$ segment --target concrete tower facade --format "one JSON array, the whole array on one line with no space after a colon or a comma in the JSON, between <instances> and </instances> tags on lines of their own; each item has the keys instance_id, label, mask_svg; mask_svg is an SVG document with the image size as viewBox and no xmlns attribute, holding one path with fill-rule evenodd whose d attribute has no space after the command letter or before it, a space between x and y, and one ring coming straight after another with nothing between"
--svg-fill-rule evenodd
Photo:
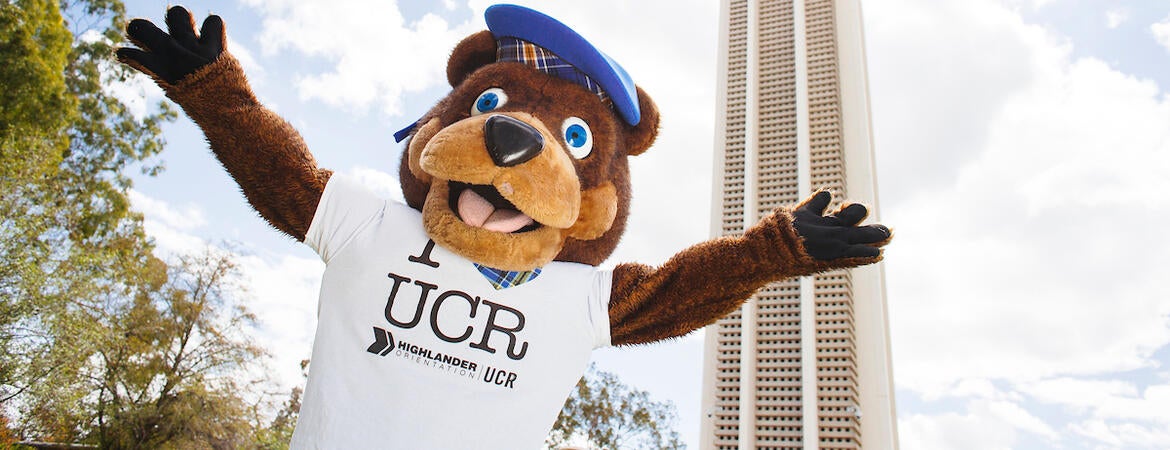
<instances>
[{"instance_id":1,"label":"concrete tower facade","mask_svg":"<svg viewBox=\"0 0 1170 450\"><path fill-rule=\"evenodd\" d=\"M777 207L797 203L817 189L829 188L836 198L865 203L877 213L876 191L863 32L859 0L722 0L712 226L714 236L739 234ZM704 361L702 449L893 449L898 447L883 270L881 264L780 282L763 289L739 310L707 328Z\"/></svg>"}]
</instances>

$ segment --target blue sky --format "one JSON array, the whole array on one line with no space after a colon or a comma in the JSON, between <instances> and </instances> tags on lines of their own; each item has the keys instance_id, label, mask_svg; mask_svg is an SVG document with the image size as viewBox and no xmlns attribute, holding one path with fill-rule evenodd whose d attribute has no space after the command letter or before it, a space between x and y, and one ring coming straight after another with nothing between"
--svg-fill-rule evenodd
<instances>
[{"instance_id":1,"label":"blue sky","mask_svg":"<svg viewBox=\"0 0 1170 450\"><path fill-rule=\"evenodd\" d=\"M900 432L903 449L1057 449L1164 448L1170 434L1170 290L1162 280L1169 270L1160 233L1170 210L1170 2L1148 0L866 0L864 6L882 221L897 228L886 265ZM322 166L357 175L389 197L399 197L395 175L400 148L389 135L430 107L447 90L442 74L447 54L458 39L481 28L486 1L248 0L199 2L195 14L219 13L227 23L230 50L243 62L259 98L299 128ZM571 25L621 63L663 109L662 133L654 149L632 160L635 199L628 234L608 264L624 261L655 263L708 236L717 4L711 0L639 1L522 1ZM181 252L230 242L251 282L250 303L261 319L260 337L273 352L272 372L279 384L299 381L298 361L309 355L321 265L312 251L268 228L247 205L189 120L167 126L166 173L136 180L133 200L163 252ZM670 343L596 353L599 366L679 407L679 431L697 449L702 338L694 335ZM161 94L146 83L114 87L125 98L158 102ZM130 15L160 20L167 6L163 2L129 1Z\"/></svg>"}]
</instances>

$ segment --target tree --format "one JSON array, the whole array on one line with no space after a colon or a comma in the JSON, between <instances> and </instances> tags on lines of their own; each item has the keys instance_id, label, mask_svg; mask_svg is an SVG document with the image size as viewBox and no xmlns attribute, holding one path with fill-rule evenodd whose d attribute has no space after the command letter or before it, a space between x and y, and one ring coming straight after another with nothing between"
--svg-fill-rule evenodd
<instances>
[{"instance_id":1,"label":"tree","mask_svg":"<svg viewBox=\"0 0 1170 450\"><path fill-rule=\"evenodd\" d=\"M259 430L256 439L257 448L272 450L287 449L295 428L301 405L302 388L298 386L291 389L288 399L269 425Z\"/></svg>"},{"instance_id":2,"label":"tree","mask_svg":"<svg viewBox=\"0 0 1170 450\"><path fill-rule=\"evenodd\" d=\"M29 242L42 221L22 213L18 208L25 185L48 176L57 165L68 144L64 129L75 106L72 97L67 95L64 72L70 49L70 38L54 5L41 2L5 2L0 5L0 56L7 62L0 65L0 81L5 87L0 93L0 174L0 243L0 296L0 345L8 349L15 333L11 326L18 318L28 315L30 303L16 300L17 292L37 283L37 259L15 256L20 241ZM9 360L0 360L0 387L12 379L16 367Z\"/></svg>"},{"instance_id":3,"label":"tree","mask_svg":"<svg viewBox=\"0 0 1170 450\"><path fill-rule=\"evenodd\" d=\"M681 449L685 447L672 427L677 417L673 403L652 401L646 391L634 389L622 383L615 374L598 370L591 364L584 377L578 382L572 394L566 402L546 442L546 446L556 449L584 438L591 447L604 450L623 449Z\"/></svg>"},{"instance_id":4,"label":"tree","mask_svg":"<svg viewBox=\"0 0 1170 450\"><path fill-rule=\"evenodd\" d=\"M74 356L84 362L75 373L46 375L43 383L30 387L25 394L30 401L21 402L20 435L44 441L86 443L114 449L191 448L238 448L252 445L256 439L256 403L268 401L256 387L263 382L247 374L261 372L264 351L251 342L246 332L254 318L232 294L239 291L237 272L227 252L209 250L202 255L185 257L169 266L156 259L132 297L112 298L102 308L89 311L87 320L96 325L85 338L93 342Z\"/></svg>"},{"instance_id":5,"label":"tree","mask_svg":"<svg viewBox=\"0 0 1170 450\"><path fill-rule=\"evenodd\" d=\"M6 57L6 64L0 65L0 79L5 87L0 93L0 145L5 164L0 167L0 183L5 192L18 185L18 181L32 179L51 170L58 162L69 142L62 131L71 119L70 112L76 108L75 100L67 94L64 72L71 48L70 35L63 25L57 9L52 3L21 1L0 3L0 53Z\"/></svg>"},{"instance_id":6,"label":"tree","mask_svg":"<svg viewBox=\"0 0 1170 450\"><path fill-rule=\"evenodd\" d=\"M139 120L131 115L122 103L102 89L103 83L119 81L130 73L112 64L110 43L122 40L116 24L124 21L121 2L100 0L67 4L68 8L84 15L88 24L109 20L104 29L78 29L89 38L82 40L69 30L57 2L45 0L17 0L0 3L0 57L4 58L0 78L5 87L0 104L0 233L0 342L7 351L0 356L0 405L7 403L52 370L67 370L72 358L59 359L50 352L52 336L75 324L68 320L70 310L92 306L99 297L124 288L149 257L149 244L142 230L140 218L129 210L126 192L130 183L122 170L156 154L162 147L158 124L175 116L165 107Z\"/></svg>"},{"instance_id":7,"label":"tree","mask_svg":"<svg viewBox=\"0 0 1170 450\"><path fill-rule=\"evenodd\" d=\"M111 47L122 40L123 6L119 0L89 0L58 3L50 0L12 0L0 3L0 82L6 87L0 95L0 279L0 346L0 407L8 407L33 385L42 384L50 374L74 374L82 364L75 357L77 346L89 345L82 339L73 339L68 350L56 344L61 337L86 337L91 327L80 313L100 307L106 298L129 295L150 259L150 244L142 229L141 218L129 209L127 169L142 163L162 150L160 124L176 117L173 111L163 105L141 119L134 117L122 102L102 89L104 85L124 80L132 73L113 62ZM60 15L63 9L79 16L68 22ZM145 171L156 173L160 167L146 164Z\"/></svg>"},{"instance_id":8,"label":"tree","mask_svg":"<svg viewBox=\"0 0 1170 450\"><path fill-rule=\"evenodd\" d=\"M97 419L86 434L103 448L156 448L165 447L239 448L253 440L249 401L244 395L250 389L242 382L266 353L251 342L244 331L250 329L254 318L242 304L230 298L231 293L239 291L236 267L226 253L209 251L196 257L184 257L164 274L158 273L151 284L134 296L133 301L106 310L106 342L91 359L96 361L88 374L88 401Z\"/></svg>"},{"instance_id":9,"label":"tree","mask_svg":"<svg viewBox=\"0 0 1170 450\"><path fill-rule=\"evenodd\" d=\"M257 448L268 450L287 449L296 425L299 415L303 390L301 386L295 386L291 390L287 399L272 421L268 425L259 430L256 441ZM300 364L303 379L307 379L309 359L304 359Z\"/></svg>"},{"instance_id":10,"label":"tree","mask_svg":"<svg viewBox=\"0 0 1170 450\"><path fill-rule=\"evenodd\" d=\"M0 208L0 356L0 446L17 439L96 444L104 448L232 448L255 445L255 431L264 426L261 403L268 399L243 381L263 353L243 335L252 317L233 300L239 287L231 260L220 253L185 258L170 266L154 256L139 215L128 208L129 170L139 168L152 175L162 169L150 160L163 149L160 125L176 116L164 103L140 118L103 87L126 79L134 73L112 60L113 47L121 43L125 16L121 0L8 0L0 4L0 84Z\"/></svg>"}]
</instances>

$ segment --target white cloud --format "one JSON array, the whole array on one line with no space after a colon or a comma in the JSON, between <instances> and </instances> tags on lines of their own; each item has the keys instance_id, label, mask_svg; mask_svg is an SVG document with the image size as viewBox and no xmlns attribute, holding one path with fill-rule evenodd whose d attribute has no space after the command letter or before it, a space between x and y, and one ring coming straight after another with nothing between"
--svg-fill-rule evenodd
<instances>
[{"instance_id":1,"label":"white cloud","mask_svg":"<svg viewBox=\"0 0 1170 450\"><path fill-rule=\"evenodd\" d=\"M199 206L193 204L177 207L160 200L150 197L136 190L129 190L129 197L135 209L143 213L147 219L159 221L167 226L181 230L189 230L203 226L207 223L202 210Z\"/></svg>"},{"instance_id":2,"label":"white cloud","mask_svg":"<svg viewBox=\"0 0 1170 450\"><path fill-rule=\"evenodd\" d=\"M1168 16L1161 21L1153 24L1150 27L1151 32L1158 43L1169 51L1170 51L1170 16Z\"/></svg>"},{"instance_id":3,"label":"white cloud","mask_svg":"<svg viewBox=\"0 0 1170 450\"><path fill-rule=\"evenodd\" d=\"M894 165L908 176L878 174L883 198L902 198L949 183L956 177L961 164L972 160L986 144L989 123L1006 99L1029 86L1034 76L1038 46L1023 43L1049 39L1041 29L1024 26L1016 13L990 2L890 0L867 7L866 12L871 87L873 91L873 114L879 169Z\"/></svg>"},{"instance_id":4,"label":"white cloud","mask_svg":"<svg viewBox=\"0 0 1170 450\"><path fill-rule=\"evenodd\" d=\"M1170 344L1170 289L1162 281L1170 266L1154 253L1170 214L1170 99L1154 82L1123 74L1098 59L1074 57L1072 41L1027 21L1011 5L998 2L894 0L867 5L873 109L884 217L899 233L887 254L887 273L897 384L929 401L966 402L967 409L932 414L910 413L900 421L904 448L1016 448L1025 434L1059 445L1065 434L1092 441L1087 447L1147 448L1166 434L1166 386L1139 387L1129 379L1133 370L1161 367L1156 351ZM1072 419L1053 416L1041 405L1056 405ZM1164 28L1170 41L1169 19Z\"/></svg>"},{"instance_id":5,"label":"white cloud","mask_svg":"<svg viewBox=\"0 0 1170 450\"><path fill-rule=\"evenodd\" d=\"M287 49L327 61L331 67L322 72L300 75L297 82L301 98L319 100L332 106L359 111L375 106L390 114L400 114L403 93L419 91L445 82L446 59L454 45L472 30L469 24L451 25L435 14L427 14L411 24L406 22L394 1L362 0L284 0L272 1L246 0L264 16L260 38L265 53L270 54Z\"/></svg>"},{"instance_id":6,"label":"white cloud","mask_svg":"<svg viewBox=\"0 0 1170 450\"><path fill-rule=\"evenodd\" d=\"M973 378L968 378L960 381L950 390L947 393L948 396L959 397L970 397L993 400L1006 398L1005 394L997 389L991 381L985 379Z\"/></svg>"},{"instance_id":7,"label":"white cloud","mask_svg":"<svg viewBox=\"0 0 1170 450\"><path fill-rule=\"evenodd\" d=\"M136 73L123 82L109 82L104 85L106 92L115 97L125 105L135 119L142 120L164 97L164 92L147 75Z\"/></svg>"},{"instance_id":8,"label":"white cloud","mask_svg":"<svg viewBox=\"0 0 1170 450\"><path fill-rule=\"evenodd\" d=\"M1050 441L1054 441L1060 438L1060 434L1043 420L1025 409L1018 403L1006 401L992 401L979 405L979 408L987 408L983 414L1000 419L1015 426L1019 430L1036 435Z\"/></svg>"},{"instance_id":9,"label":"white cloud","mask_svg":"<svg viewBox=\"0 0 1170 450\"><path fill-rule=\"evenodd\" d=\"M1068 428L1072 434L1097 441L1099 445L1094 448L1121 449L1164 449L1167 442L1170 442L1170 431L1163 427L1151 427L1127 423L1111 423L1101 420L1091 420L1072 425Z\"/></svg>"},{"instance_id":10,"label":"white cloud","mask_svg":"<svg viewBox=\"0 0 1170 450\"><path fill-rule=\"evenodd\" d=\"M1106 11L1105 16L1106 27L1110 29L1115 29L1125 22L1129 19L1130 13L1128 9L1123 7L1116 7Z\"/></svg>"},{"instance_id":11,"label":"white cloud","mask_svg":"<svg viewBox=\"0 0 1170 450\"><path fill-rule=\"evenodd\" d=\"M1079 412L1086 412L1119 398L1133 398L1138 394L1136 386L1132 383L1120 380L1104 380L1078 379L1063 377L1026 383L1020 386L1022 392L1039 401L1045 403L1063 405L1074 409Z\"/></svg>"},{"instance_id":12,"label":"white cloud","mask_svg":"<svg viewBox=\"0 0 1170 450\"><path fill-rule=\"evenodd\" d=\"M997 0L1003 3L1012 6L1016 6L1018 5L1027 7L1034 11L1039 10L1051 4L1055 3L1060 0Z\"/></svg>"},{"instance_id":13,"label":"white cloud","mask_svg":"<svg viewBox=\"0 0 1170 450\"><path fill-rule=\"evenodd\" d=\"M1028 383L1022 386L1021 390L1029 396L1041 402L1063 406L1079 414L1093 418L1081 425L1085 431L1099 429L1091 422L1100 422L1109 421L1115 424L1122 421L1137 426L1164 428L1170 425L1170 411L1165 407L1170 404L1170 384L1151 385L1140 391L1134 383L1120 380L1091 380L1067 378L1059 378Z\"/></svg>"},{"instance_id":14,"label":"white cloud","mask_svg":"<svg viewBox=\"0 0 1170 450\"><path fill-rule=\"evenodd\" d=\"M899 421L900 435L900 447L906 450L932 450L937 449L960 450L994 450L1015 448L1022 433L1032 434L1049 441L1059 438L1059 433L1013 402L986 400L974 400L967 403L965 413L951 412L931 415L917 414L901 417Z\"/></svg>"},{"instance_id":15,"label":"white cloud","mask_svg":"<svg viewBox=\"0 0 1170 450\"><path fill-rule=\"evenodd\" d=\"M917 196L886 211L886 218L900 227L898 250L918 257L913 260L891 257L888 267L892 292L912 313L904 319L902 355L925 364L939 363L934 342L922 340L944 328L955 341L947 344L955 359L943 369L911 370L912 376L955 380L970 376L1022 379L1065 373L1098 373L1148 367L1152 352L1170 341L1168 291L1160 279L1169 267L1141 250L1158 233L1159 224L1170 218L1170 184L1163 174L1170 173L1170 134L1161 124L1170 119L1170 104L1159 98L1152 84L1118 74L1096 60L1058 63L1062 70L1044 75L1034 87L1003 103L1000 114L989 123L988 143L973 161L961 167L953 185ZM1125 222L1125 231L1115 230L1119 220ZM956 261L954 265L936 264L944 260ZM915 369L926 367L907 361Z\"/></svg>"},{"instance_id":16,"label":"white cloud","mask_svg":"<svg viewBox=\"0 0 1170 450\"><path fill-rule=\"evenodd\" d=\"M942 74L894 69L874 63L875 119L882 170L880 183L907 181L884 198L885 218L898 228L899 235L887 258L899 382L920 392L937 394L968 377L1025 380L1064 374L1104 373L1151 366L1152 351L1170 342L1168 290L1160 280L1170 267L1141 250L1159 233L1160 224L1170 219L1170 181L1163 175L1170 172L1170 105L1152 82L1126 76L1093 59L1071 59L1070 45L997 6L972 2L897 2L901 7L869 15L877 23L871 60L919 58L957 49L964 57L944 62L957 64ZM920 167L918 158L928 152L945 152L957 146L964 152ZM916 38L937 31L936 22L957 30L927 41ZM918 175L931 170L951 174L944 178ZM956 97L955 90L972 93L979 98ZM963 51L962 47L974 42L980 51Z\"/></svg>"},{"instance_id":17,"label":"white cloud","mask_svg":"<svg viewBox=\"0 0 1170 450\"><path fill-rule=\"evenodd\" d=\"M970 379L959 383L947 395L952 398L950 411L936 414L906 413L899 420L902 448L911 449L960 449L1013 448L1018 446L1018 439L1023 433L1053 445L1062 438L1062 434L1053 426L1027 409L1024 396L1017 392L1001 390L988 380Z\"/></svg>"},{"instance_id":18,"label":"white cloud","mask_svg":"<svg viewBox=\"0 0 1170 450\"><path fill-rule=\"evenodd\" d=\"M161 200L148 196L139 191L132 189L127 193L133 209L143 214L145 230L149 236L153 238L159 251L165 255L196 253L208 245L203 239L196 236L193 232L207 223L204 214L200 206L192 204L178 207Z\"/></svg>"},{"instance_id":19,"label":"white cloud","mask_svg":"<svg viewBox=\"0 0 1170 450\"><path fill-rule=\"evenodd\" d=\"M257 317L258 333L254 333L257 340L273 357L269 365L273 371L272 375L284 391L294 386L303 384L299 362L310 357L317 316L317 301L324 264L318 259L285 255L263 254L237 254L235 257L248 287L251 301L247 306Z\"/></svg>"},{"instance_id":20,"label":"white cloud","mask_svg":"<svg viewBox=\"0 0 1170 450\"><path fill-rule=\"evenodd\" d=\"M232 39L229 35L226 47L231 54L237 59L244 70L247 74L252 85L256 85L263 81L266 73L265 69L254 56L252 51L241 43Z\"/></svg>"},{"instance_id":21,"label":"white cloud","mask_svg":"<svg viewBox=\"0 0 1170 450\"><path fill-rule=\"evenodd\" d=\"M1116 419L1133 420L1148 422L1155 422L1163 427L1170 426L1170 412L1167 408L1170 403L1170 385L1155 385L1145 389L1140 396L1126 397L1116 397L1098 405L1096 414L1100 417ZM1170 430L1166 430L1169 435Z\"/></svg>"}]
</instances>

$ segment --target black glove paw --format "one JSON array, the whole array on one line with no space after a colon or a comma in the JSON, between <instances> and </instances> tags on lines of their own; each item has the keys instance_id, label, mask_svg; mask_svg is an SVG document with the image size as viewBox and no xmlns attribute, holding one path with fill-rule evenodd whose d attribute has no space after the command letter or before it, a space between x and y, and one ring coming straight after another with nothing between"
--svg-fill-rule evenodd
<instances>
[{"instance_id":1,"label":"black glove paw","mask_svg":"<svg viewBox=\"0 0 1170 450\"><path fill-rule=\"evenodd\" d=\"M198 35L194 32L195 23L190 13L182 7L176 6L168 10L166 20L169 33L164 32L151 22L143 19L134 19L126 27L127 36L138 48L123 47L115 51L119 60L139 70L173 84L214 61L224 51L225 35L224 24L220 17L212 15L205 20Z\"/></svg>"},{"instance_id":2,"label":"black glove paw","mask_svg":"<svg viewBox=\"0 0 1170 450\"><path fill-rule=\"evenodd\" d=\"M831 260L841 258L877 258L881 253L880 247L890 239L891 233L887 227L879 224L863 226L857 226L868 214L866 207L859 204L847 204L833 214L825 215L825 211L832 199L831 194L827 191L819 191L793 212L793 226L802 238L806 252L811 256L819 260Z\"/></svg>"}]
</instances>

